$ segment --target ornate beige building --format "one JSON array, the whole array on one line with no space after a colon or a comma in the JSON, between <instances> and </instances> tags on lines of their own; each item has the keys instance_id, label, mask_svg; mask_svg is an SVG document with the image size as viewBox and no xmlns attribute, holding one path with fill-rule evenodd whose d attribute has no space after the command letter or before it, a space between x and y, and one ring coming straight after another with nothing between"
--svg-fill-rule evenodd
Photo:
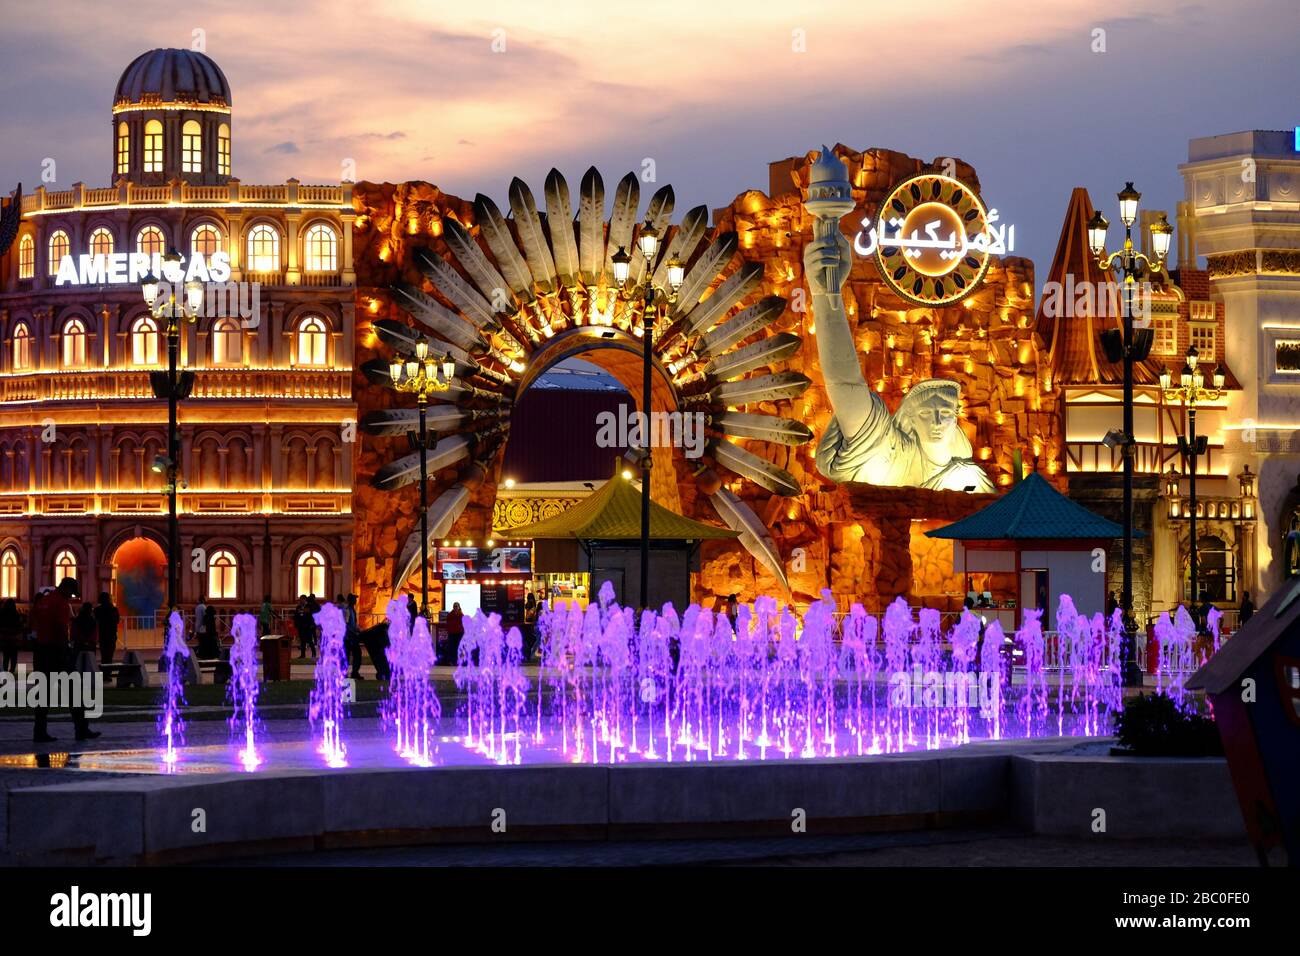
<instances>
[{"instance_id":1,"label":"ornate beige building","mask_svg":"<svg viewBox=\"0 0 1300 956\"><path fill-rule=\"evenodd\" d=\"M329 595L348 590L352 577L354 283L351 185L245 184L233 176L232 96L218 65L200 52L159 49L136 58L121 76L112 104L112 186L38 190L23 197L19 233L0 263L0 596L28 601L37 589L75 572L86 594L112 590L125 612L147 612L162 593L167 500L154 460L166 452L167 402L154 399L148 373L166 367L165 321L152 317L143 299L139 272L158 269L159 257L175 249L188 269L202 259L214 280L227 260L230 286L214 281L198 321L181 325L180 365L197 373L193 395L180 403L180 602L189 606L203 593L220 605L255 606L267 592L281 605L307 590Z\"/></svg>"},{"instance_id":2,"label":"ornate beige building","mask_svg":"<svg viewBox=\"0 0 1300 956\"><path fill-rule=\"evenodd\" d=\"M1225 355L1244 387L1230 396L1225 414L1224 451L1226 469L1233 474L1248 466L1258 477L1259 534L1252 543L1252 575L1246 579L1257 604L1290 573L1297 572L1297 558L1286 556L1286 535L1300 529L1300 152L1294 130L1254 130L1190 140L1187 163L1181 165L1186 195L1177 210L1187 256L1204 256L1216 299L1226 311Z\"/></svg>"}]
</instances>

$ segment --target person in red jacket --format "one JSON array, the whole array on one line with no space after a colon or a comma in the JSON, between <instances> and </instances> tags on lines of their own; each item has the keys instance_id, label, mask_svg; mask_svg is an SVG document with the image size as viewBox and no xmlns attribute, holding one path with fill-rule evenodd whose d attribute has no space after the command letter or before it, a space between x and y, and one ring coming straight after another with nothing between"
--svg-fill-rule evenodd
<instances>
[{"instance_id":1,"label":"person in red jacket","mask_svg":"<svg viewBox=\"0 0 1300 956\"><path fill-rule=\"evenodd\" d=\"M78 581L69 577L62 580L57 588L39 593L32 607L31 619L36 641L33 659L33 671L45 674L47 691L53 686L53 673L68 670L71 662L70 627L73 618L70 599L79 593ZM99 733L91 730L83 708L70 708L77 740L82 741L99 737ZM48 707L39 707L35 709L34 742L49 743L56 739L47 732Z\"/></svg>"}]
</instances>

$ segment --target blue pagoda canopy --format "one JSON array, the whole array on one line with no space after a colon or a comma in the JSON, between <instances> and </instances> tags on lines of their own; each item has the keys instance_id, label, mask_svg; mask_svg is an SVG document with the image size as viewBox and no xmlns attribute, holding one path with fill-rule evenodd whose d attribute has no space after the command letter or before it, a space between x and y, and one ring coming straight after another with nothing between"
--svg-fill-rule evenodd
<instances>
[{"instance_id":1,"label":"blue pagoda canopy","mask_svg":"<svg viewBox=\"0 0 1300 956\"><path fill-rule=\"evenodd\" d=\"M1122 526L1093 512L1063 495L1038 474L1031 474L998 499L977 512L952 524L926 532L928 537L963 540L1031 540L1106 539L1123 537L1124 531ZM1142 536L1142 532L1135 530L1134 536Z\"/></svg>"}]
</instances>

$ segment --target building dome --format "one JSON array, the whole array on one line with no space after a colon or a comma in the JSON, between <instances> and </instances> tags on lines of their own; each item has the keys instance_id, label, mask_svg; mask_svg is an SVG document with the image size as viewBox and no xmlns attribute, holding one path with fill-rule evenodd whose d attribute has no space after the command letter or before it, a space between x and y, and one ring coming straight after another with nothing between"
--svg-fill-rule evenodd
<instances>
[{"instance_id":1,"label":"building dome","mask_svg":"<svg viewBox=\"0 0 1300 956\"><path fill-rule=\"evenodd\" d=\"M141 54L128 65L118 82L114 98L114 104L167 103L197 103L231 106L231 92L227 79L218 65L206 54L190 50L159 48Z\"/></svg>"}]
</instances>

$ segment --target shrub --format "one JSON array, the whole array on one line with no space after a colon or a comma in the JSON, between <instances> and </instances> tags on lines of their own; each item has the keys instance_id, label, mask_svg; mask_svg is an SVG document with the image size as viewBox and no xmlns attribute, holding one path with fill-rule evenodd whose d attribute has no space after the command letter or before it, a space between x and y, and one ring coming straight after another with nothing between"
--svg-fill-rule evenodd
<instances>
[{"instance_id":1,"label":"shrub","mask_svg":"<svg viewBox=\"0 0 1300 956\"><path fill-rule=\"evenodd\" d=\"M1187 713L1179 710L1173 700L1165 695L1139 695L1129 700L1121 713L1115 716L1116 736L1120 745L1136 756L1171 756L1188 757L1219 756L1223 754L1222 743L1214 721L1197 713Z\"/></svg>"}]
</instances>

